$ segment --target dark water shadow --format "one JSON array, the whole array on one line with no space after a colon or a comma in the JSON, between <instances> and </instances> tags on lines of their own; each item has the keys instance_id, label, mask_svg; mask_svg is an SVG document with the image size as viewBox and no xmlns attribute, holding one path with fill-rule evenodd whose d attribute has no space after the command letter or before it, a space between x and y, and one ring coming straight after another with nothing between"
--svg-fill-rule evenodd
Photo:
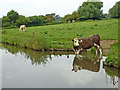
<instances>
[{"instance_id":1,"label":"dark water shadow","mask_svg":"<svg viewBox=\"0 0 120 90\"><path fill-rule=\"evenodd\" d=\"M76 55L75 56L73 62L73 67L72 71L77 72L79 70L83 69L88 70L94 72L98 72L100 69L100 59L94 56L96 55L89 53L89 55L85 55L81 57L82 56ZM88 57L91 56L93 57ZM83 54L82 53L82 55L83 55Z\"/></svg>"}]
</instances>

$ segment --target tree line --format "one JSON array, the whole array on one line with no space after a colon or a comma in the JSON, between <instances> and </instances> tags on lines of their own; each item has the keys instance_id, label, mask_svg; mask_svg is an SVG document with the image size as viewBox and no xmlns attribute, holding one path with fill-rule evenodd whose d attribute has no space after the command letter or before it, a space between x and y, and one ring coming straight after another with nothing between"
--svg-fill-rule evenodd
<instances>
[{"instance_id":1,"label":"tree line","mask_svg":"<svg viewBox=\"0 0 120 90\"><path fill-rule=\"evenodd\" d=\"M109 8L109 13L107 14L103 14L102 8L103 6L103 2L99 1L100 2L92 2L89 0L85 2L82 2L84 3L80 6L79 6L78 10L73 12L74 13L66 15L63 17L59 17L61 16L57 15L54 13L44 15L34 16L26 17L22 15L19 15L17 11L12 10L7 13L7 16L3 16L2 19L2 25L3 29L5 27L10 28L14 27L18 27L23 24L27 26L37 26L50 25L64 23L68 22L72 22L72 20L78 21L91 19L93 20L97 20L95 19L99 20L103 18L120 18L120 1L115 4L110 10Z\"/></svg>"},{"instance_id":2,"label":"tree line","mask_svg":"<svg viewBox=\"0 0 120 90\"><path fill-rule=\"evenodd\" d=\"M20 27L18 26L25 24L23 25L30 26L37 26L48 25L53 24L62 23L61 18L59 15L55 15L55 13L50 14L46 14L44 17L43 15L35 16L26 17L22 15L19 15L16 11L12 10L11 11L7 13L7 16L3 16L2 21L2 27L9 27L7 28L16 27Z\"/></svg>"}]
</instances>

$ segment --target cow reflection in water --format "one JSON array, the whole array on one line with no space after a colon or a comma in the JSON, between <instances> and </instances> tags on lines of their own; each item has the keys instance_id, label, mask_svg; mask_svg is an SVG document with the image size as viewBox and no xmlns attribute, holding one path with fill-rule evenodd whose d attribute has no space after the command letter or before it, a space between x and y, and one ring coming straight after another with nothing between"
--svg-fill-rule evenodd
<instances>
[{"instance_id":1,"label":"cow reflection in water","mask_svg":"<svg viewBox=\"0 0 120 90\"><path fill-rule=\"evenodd\" d=\"M100 68L100 58L98 63L98 58L95 57L95 59L93 61L87 57L80 57L79 55L75 55L73 63L73 67L72 71L78 72L76 71L83 69L84 69L95 72L98 72Z\"/></svg>"}]
</instances>

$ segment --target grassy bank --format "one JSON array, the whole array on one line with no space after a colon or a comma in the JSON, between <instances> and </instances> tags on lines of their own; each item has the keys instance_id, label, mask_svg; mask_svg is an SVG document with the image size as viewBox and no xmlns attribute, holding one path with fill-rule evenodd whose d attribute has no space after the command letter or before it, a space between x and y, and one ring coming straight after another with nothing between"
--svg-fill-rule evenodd
<instances>
[{"instance_id":1,"label":"grassy bank","mask_svg":"<svg viewBox=\"0 0 120 90\"><path fill-rule=\"evenodd\" d=\"M43 26L33 27L27 27L25 32L18 31L18 28L8 29L3 30L1 31L2 35L2 39L1 42L3 42L8 43L12 45L16 45L21 47L30 48L37 50L47 49L48 50L64 50L71 50L72 48L72 39L76 37L80 37L79 38L81 37L76 35L79 34L83 34L82 37L82 38L86 37L90 35L97 34L99 34L101 38L101 40L113 39L117 40L118 38L118 19L110 19L106 20L98 20L92 21L94 20L89 20L82 22L70 23L54 25Z\"/></svg>"},{"instance_id":2,"label":"grassy bank","mask_svg":"<svg viewBox=\"0 0 120 90\"><path fill-rule=\"evenodd\" d=\"M109 66L113 66L117 68L119 67L120 60L118 56L118 44L119 46L118 42L115 43L110 46L110 47L109 51L107 55L108 58L106 59L104 64Z\"/></svg>"}]
</instances>

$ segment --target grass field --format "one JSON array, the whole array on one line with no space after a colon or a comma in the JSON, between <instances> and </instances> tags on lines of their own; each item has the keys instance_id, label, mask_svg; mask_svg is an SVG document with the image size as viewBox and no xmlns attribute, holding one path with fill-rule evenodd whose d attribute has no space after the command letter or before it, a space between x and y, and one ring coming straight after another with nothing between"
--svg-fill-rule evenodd
<instances>
[{"instance_id":1,"label":"grass field","mask_svg":"<svg viewBox=\"0 0 120 90\"><path fill-rule=\"evenodd\" d=\"M12 45L16 45L21 47L30 48L37 50L44 49L59 49L70 50L72 47L72 39L76 37L77 37L81 38L80 36L77 36L77 34L82 34L83 32L82 39L83 38L88 36L91 35L95 34L99 34L101 38L101 40L115 39L116 41L118 38L118 19L108 19L106 20L98 20L92 21L94 20L89 20L81 22L69 23L54 25L42 26L32 27L28 27L27 26L26 31L18 31L18 28L8 29L2 30L2 38L1 42L3 42L8 43Z\"/></svg>"}]
</instances>

